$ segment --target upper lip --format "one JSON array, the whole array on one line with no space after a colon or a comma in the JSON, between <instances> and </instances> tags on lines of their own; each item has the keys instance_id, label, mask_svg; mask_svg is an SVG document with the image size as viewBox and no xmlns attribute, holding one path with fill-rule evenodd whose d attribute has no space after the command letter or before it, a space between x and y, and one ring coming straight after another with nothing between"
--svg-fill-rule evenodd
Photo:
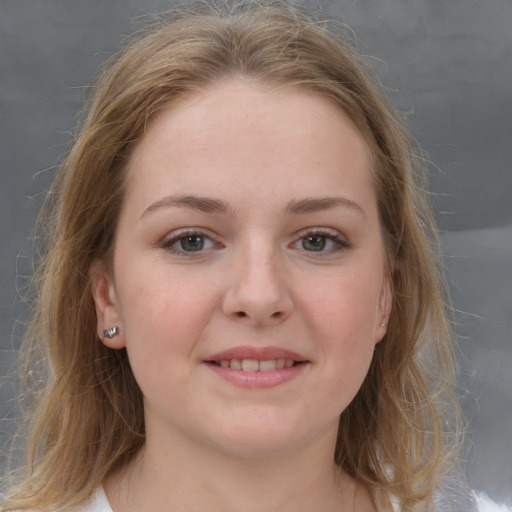
<instances>
[{"instance_id":1,"label":"upper lip","mask_svg":"<svg viewBox=\"0 0 512 512\"><path fill-rule=\"evenodd\" d=\"M264 361L276 359L291 359L298 362L308 361L308 359L300 354L295 352L277 347L268 346L266 347L239 346L216 353L206 359L208 361L216 361L236 359L250 359Z\"/></svg>"}]
</instances>

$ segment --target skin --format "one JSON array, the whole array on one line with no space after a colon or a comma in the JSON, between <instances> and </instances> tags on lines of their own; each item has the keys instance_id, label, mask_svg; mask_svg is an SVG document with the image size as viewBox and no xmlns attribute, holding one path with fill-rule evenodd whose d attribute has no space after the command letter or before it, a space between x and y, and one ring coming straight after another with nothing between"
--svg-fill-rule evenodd
<instances>
[{"instance_id":1,"label":"skin","mask_svg":"<svg viewBox=\"0 0 512 512\"><path fill-rule=\"evenodd\" d=\"M299 88L285 87L274 89L235 80L220 82L152 117L129 162L125 197L117 227L111 273L98 261L92 270L93 292L97 310L99 332L118 324L121 333L103 342L115 350L126 346L133 371L144 397L147 440L135 463L108 478L104 487L115 512L135 510L248 511L376 510L367 490L335 467L332 460L339 416L356 394L367 372L375 346L383 337L392 304L371 171L371 159L363 138L344 112L322 97ZM206 364L213 354L241 346L270 347L294 351L306 361L293 379L271 387L242 387L221 377ZM193 242L203 249L191 251L188 236L193 236ZM199 196L216 202L197 202Z\"/></svg>"}]
</instances>

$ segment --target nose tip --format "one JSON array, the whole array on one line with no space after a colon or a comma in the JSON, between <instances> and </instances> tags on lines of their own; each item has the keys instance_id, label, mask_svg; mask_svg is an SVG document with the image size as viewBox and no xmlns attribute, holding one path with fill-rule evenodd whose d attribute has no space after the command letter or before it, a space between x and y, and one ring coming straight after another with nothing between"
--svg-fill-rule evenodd
<instances>
[{"instance_id":1,"label":"nose tip","mask_svg":"<svg viewBox=\"0 0 512 512\"><path fill-rule=\"evenodd\" d=\"M278 263L270 258L266 263L260 262L254 266L246 265L238 273L232 275L231 283L225 295L223 307L224 313L231 318L260 325L277 323L283 321L289 314L293 307L290 291L283 274L276 267Z\"/></svg>"}]
</instances>

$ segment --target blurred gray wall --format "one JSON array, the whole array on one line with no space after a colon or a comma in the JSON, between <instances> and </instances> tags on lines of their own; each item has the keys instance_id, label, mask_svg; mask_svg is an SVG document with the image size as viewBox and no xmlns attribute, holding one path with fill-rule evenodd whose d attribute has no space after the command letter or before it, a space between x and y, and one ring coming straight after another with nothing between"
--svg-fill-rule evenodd
<instances>
[{"instance_id":1,"label":"blurred gray wall","mask_svg":"<svg viewBox=\"0 0 512 512\"><path fill-rule=\"evenodd\" d=\"M354 30L360 48L369 56L388 93L429 156L432 199L441 232L448 280L457 312L455 328L459 336L461 398L468 421L469 441L467 473L473 487L487 491L494 499L512 501L512 105L512 0L326 0L304 4L322 8L324 15L343 20ZM0 371L3 376L13 367L14 352L22 335L26 312L17 297L31 271L27 243L35 217L60 157L67 148L88 85L102 63L142 21L138 17L167 9L172 3L155 0L0 0ZM0 450L5 446L16 415L13 400L14 384L6 383L0 389L0 416L8 419L0 423Z\"/></svg>"}]
</instances>

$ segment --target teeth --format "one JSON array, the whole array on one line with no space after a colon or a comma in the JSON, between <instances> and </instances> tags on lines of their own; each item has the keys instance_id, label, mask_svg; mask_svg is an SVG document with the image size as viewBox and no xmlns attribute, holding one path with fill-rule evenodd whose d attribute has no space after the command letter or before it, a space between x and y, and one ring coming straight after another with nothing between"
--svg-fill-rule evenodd
<instances>
[{"instance_id":1,"label":"teeth","mask_svg":"<svg viewBox=\"0 0 512 512\"><path fill-rule=\"evenodd\" d=\"M242 361L239 359L232 359L230 362L230 367L233 369L238 370L242 370Z\"/></svg>"},{"instance_id":2,"label":"teeth","mask_svg":"<svg viewBox=\"0 0 512 512\"><path fill-rule=\"evenodd\" d=\"M277 365L276 360L269 360L267 361L260 361L259 364L259 369L260 371L264 371L275 370Z\"/></svg>"},{"instance_id":3,"label":"teeth","mask_svg":"<svg viewBox=\"0 0 512 512\"><path fill-rule=\"evenodd\" d=\"M277 369L289 368L293 366L295 362L293 359L281 359L276 359L260 361L253 359L241 359L221 360L216 363L221 367L252 372L261 371L271 371Z\"/></svg>"},{"instance_id":4,"label":"teeth","mask_svg":"<svg viewBox=\"0 0 512 512\"><path fill-rule=\"evenodd\" d=\"M249 359L243 359L242 362L241 367L242 365L242 370L254 372L259 370L259 363L257 360Z\"/></svg>"}]
</instances>

